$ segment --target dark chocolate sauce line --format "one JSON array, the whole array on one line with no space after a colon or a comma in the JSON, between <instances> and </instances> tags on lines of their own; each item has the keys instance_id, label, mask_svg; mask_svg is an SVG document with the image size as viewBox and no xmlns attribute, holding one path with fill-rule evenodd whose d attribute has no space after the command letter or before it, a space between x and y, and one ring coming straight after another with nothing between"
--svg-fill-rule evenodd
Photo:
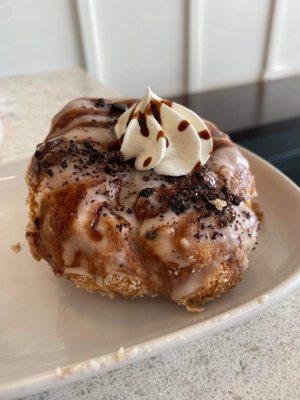
<instances>
[{"instance_id":1,"label":"dark chocolate sauce line","mask_svg":"<svg viewBox=\"0 0 300 400\"><path fill-rule=\"evenodd\" d=\"M139 112L138 118L138 122L140 126L141 132L141 133L144 137L148 137L149 135L149 130L147 125L145 113Z\"/></svg>"},{"instance_id":2,"label":"dark chocolate sauce line","mask_svg":"<svg viewBox=\"0 0 300 400\"><path fill-rule=\"evenodd\" d=\"M172 101L166 99L162 99L161 102L162 103L168 106L168 107L172 107L173 103Z\"/></svg>"},{"instance_id":3,"label":"dark chocolate sauce line","mask_svg":"<svg viewBox=\"0 0 300 400\"><path fill-rule=\"evenodd\" d=\"M203 130L198 133L200 137L201 138L205 140L207 140L211 138L211 137L210 133L206 130Z\"/></svg>"},{"instance_id":4,"label":"dark chocolate sauce line","mask_svg":"<svg viewBox=\"0 0 300 400\"><path fill-rule=\"evenodd\" d=\"M189 122L186 120L184 120L180 122L178 126L178 130L180 131L184 131L189 125Z\"/></svg>"},{"instance_id":5,"label":"dark chocolate sauce line","mask_svg":"<svg viewBox=\"0 0 300 400\"><path fill-rule=\"evenodd\" d=\"M106 120L102 121L90 120L92 121L79 122L79 123L72 126L68 129L65 129L69 127L68 126L62 127L59 133L55 131L51 131L47 138L49 139L53 139L57 137L59 137L67 133L67 132L76 128L85 128L92 127L109 129L110 128L114 125L114 121L112 120Z\"/></svg>"},{"instance_id":6,"label":"dark chocolate sauce line","mask_svg":"<svg viewBox=\"0 0 300 400\"><path fill-rule=\"evenodd\" d=\"M151 107L151 111L155 119L156 119L159 124L161 124L161 108L162 102L155 100L151 100L150 103Z\"/></svg>"},{"instance_id":7,"label":"dark chocolate sauce line","mask_svg":"<svg viewBox=\"0 0 300 400\"><path fill-rule=\"evenodd\" d=\"M136 100L131 100L129 99L116 102L109 101L101 98L99 99L82 99L85 100L89 100L88 104L80 107L74 107L67 111L62 111L60 115L54 125L50 133L54 132L56 130L64 128L67 125L74 119L84 115L97 115L111 117L118 117L119 114L124 112L127 108L132 106Z\"/></svg>"},{"instance_id":8,"label":"dark chocolate sauce line","mask_svg":"<svg viewBox=\"0 0 300 400\"><path fill-rule=\"evenodd\" d=\"M128 119L126 126L126 129L127 127L131 121L134 116L135 110L137 106L137 104L133 107L132 111L131 111L129 116Z\"/></svg>"},{"instance_id":9,"label":"dark chocolate sauce line","mask_svg":"<svg viewBox=\"0 0 300 400\"><path fill-rule=\"evenodd\" d=\"M165 138L166 142L166 147L169 147L169 141L165 134L163 130L160 130L157 135L157 141L161 138Z\"/></svg>"},{"instance_id":10,"label":"dark chocolate sauce line","mask_svg":"<svg viewBox=\"0 0 300 400\"><path fill-rule=\"evenodd\" d=\"M128 126L130 122L133 118L137 118L141 129L141 133L144 137L148 137L149 135L149 129L147 125L147 121L146 119L147 115L151 115L151 113L160 125L161 123L161 108L162 104L164 104L170 107L172 107L172 102L163 98L161 101L155 99L151 100L149 106L148 104L144 112L139 111L137 114L135 111L137 104L136 105L131 112L128 118L127 124L126 127ZM169 144L168 139L166 139L167 143L167 148ZM158 137L157 140L159 139Z\"/></svg>"},{"instance_id":11,"label":"dark chocolate sauce line","mask_svg":"<svg viewBox=\"0 0 300 400\"><path fill-rule=\"evenodd\" d=\"M193 169L192 173L198 170L201 166L201 162L199 160L195 165Z\"/></svg>"},{"instance_id":12,"label":"dark chocolate sauce line","mask_svg":"<svg viewBox=\"0 0 300 400\"><path fill-rule=\"evenodd\" d=\"M54 125L51 131L52 133L56 130L64 128L66 126L72 121L76 118L78 118L82 116L89 115L93 116L94 115L108 116L110 115L110 111L109 110L89 109L73 109L61 115Z\"/></svg>"},{"instance_id":13,"label":"dark chocolate sauce line","mask_svg":"<svg viewBox=\"0 0 300 400\"><path fill-rule=\"evenodd\" d=\"M165 134L163 130L160 130L157 135L157 141L161 138L165 137Z\"/></svg>"},{"instance_id":14,"label":"dark chocolate sauce line","mask_svg":"<svg viewBox=\"0 0 300 400\"><path fill-rule=\"evenodd\" d=\"M144 167L146 167L151 163L152 159L152 157L148 157L147 160L146 158L143 164Z\"/></svg>"}]
</instances>

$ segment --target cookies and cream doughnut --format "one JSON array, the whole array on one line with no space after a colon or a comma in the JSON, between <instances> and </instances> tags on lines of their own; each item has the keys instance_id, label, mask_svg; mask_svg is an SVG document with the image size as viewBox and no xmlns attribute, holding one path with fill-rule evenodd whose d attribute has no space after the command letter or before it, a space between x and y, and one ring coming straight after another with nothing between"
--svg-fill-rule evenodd
<instances>
[{"instance_id":1,"label":"cookies and cream doughnut","mask_svg":"<svg viewBox=\"0 0 300 400\"><path fill-rule=\"evenodd\" d=\"M100 99L88 98L76 99L65 106L53 119L49 133L44 142L38 145L28 170L27 179L29 190L30 217L26 235L33 255L37 260L44 259L50 264L55 274L71 280L79 287L113 297L115 295L130 297L163 295L193 311L199 309L201 304L221 295L239 282L248 264L248 253L253 248L257 238L258 220L252 208L252 200L256 195L254 179L249 169L248 162L226 134L185 107L160 98L149 90L141 101L129 99Z\"/></svg>"}]
</instances>

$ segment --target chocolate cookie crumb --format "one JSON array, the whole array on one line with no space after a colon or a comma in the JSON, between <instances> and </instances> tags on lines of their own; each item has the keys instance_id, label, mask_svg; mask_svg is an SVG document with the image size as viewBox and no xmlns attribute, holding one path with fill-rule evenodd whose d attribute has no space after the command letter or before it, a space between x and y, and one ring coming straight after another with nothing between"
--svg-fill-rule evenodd
<instances>
[{"instance_id":1,"label":"chocolate cookie crumb","mask_svg":"<svg viewBox=\"0 0 300 400\"><path fill-rule=\"evenodd\" d=\"M180 192L175 194L171 197L169 205L173 212L178 215L182 213L188 209L189 208L189 204L181 193Z\"/></svg>"},{"instance_id":2,"label":"chocolate cookie crumb","mask_svg":"<svg viewBox=\"0 0 300 400\"><path fill-rule=\"evenodd\" d=\"M119 230L121 233L123 229L126 225L126 223L119 223L121 224L117 224L116 226Z\"/></svg>"},{"instance_id":3,"label":"chocolate cookie crumb","mask_svg":"<svg viewBox=\"0 0 300 400\"><path fill-rule=\"evenodd\" d=\"M238 206L241 202L241 200L239 196L232 194L230 195L231 199L231 203L236 206Z\"/></svg>"},{"instance_id":4,"label":"chocolate cookie crumb","mask_svg":"<svg viewBox=\"0 0 300 400\"><path fill-rule=\"evenodd\" d=\"M41 157L43 154L43 152L39 150L36 150L34 154L34 157L37 158L41 158Z\"/></svg>"},{"instance_id":5,"label":"chocolate cookie crumb","mask_svg":"<svg viewBox=\"0 0 300 400\"><path fill-rule=\"evenodd\" d=\"M78 147L76 143L72 140L70 140L69 145L69 152L74 155L77 153Z\"/></svg>"},{"instance_id":6,"label":"chocolate cookie crumb","mask_svg":"<svg viewBox=\"0 0 300 400\"><path fill-rule=\"evenodd\" d=\"M105 102L104 98L100 98L95 101L95 106L98 107L103 108L105 106Z\"/></svg>"},{"instance_id":7,"label":"chocolate cookie crumb","mask_svg":"<svg viewBox=\"0 0 300 400\"><path fill-rule=\"evenodd\" d=\"M124 113L127 109L128 107L126 105L118 103L112 103L110 107L110 110L111 114L120 114Z\"/></svg>"},{"instance_id":8,"label":"chocolate cookie crumb","mask_svg":"<svg viewBox=\"0 0 300 400\"><path fill-rule=\"evenodd\" d=\"M157 231L155 230L151 230L146 233L146 238L150 240L154 240L155 239L157 235Z\"/></svg>"},{"instance_id":9,"label":"chocolate cookie crumb","mask_svg":"<svg viewBox=\"0 0 300 400\"><path fill-rule=\"evenodd\" d=\"M246 211L242 211L242 214L248 219L250 219L251 215L250 216L250 212Z\"/></svg>"},{"instance_id":10,"label":"chocolate cookie crumb","mask_svg":"<svg viewBox=\"0 0 300 400\"><path fill-rule=\"evenodd\" d=\"M62 162L60 163L62 167L63 168L67 168L68 166L68 164L66 160L62 160L64 161L60 161Z\"/></svg>"},{"instance_id":11,"label":"chocolate cookie crumb","mask_svg":"<svg viewBox=\"0 0 300 400\"><path fill-rule=\"evenodd\" d=\"M154 190L154 188L146 188L142 190L139 193L140 196L145 197L149 197L153 194Z\"/></svg>"},{"instance_id":12,"label":"chocolate cookie crumb","mask_svg":"<svg viewBox=\"0 0 300 400\"><path fill-rule=\"evenodd\" d=\"M218 237L222 237L224 235L221 233L216 231L214 232L213 233L211 237L212 240L214 240L218 238Z\"/></svg>"},{"instance_id":13,"label":"chocolate cookie crumb","mask_svg":"<svg viewBox=\"0 0 300 400\"><path fill-rule=\"evenodd\" d=\"M204 235L199 232L196 232L194 235L195 238L199 239Z\"/></svg>"},{"instance_id":14,"label":"chocolate cookie crumb","mask_svg":"<svg viewBox=\"0 0 300 400\"><path fill-rule=\"evenodd\" d=\"M52 170L50 169L48 169L45 171L48 176L52 177L54 175Z\"/></svg>"}]
</instances>

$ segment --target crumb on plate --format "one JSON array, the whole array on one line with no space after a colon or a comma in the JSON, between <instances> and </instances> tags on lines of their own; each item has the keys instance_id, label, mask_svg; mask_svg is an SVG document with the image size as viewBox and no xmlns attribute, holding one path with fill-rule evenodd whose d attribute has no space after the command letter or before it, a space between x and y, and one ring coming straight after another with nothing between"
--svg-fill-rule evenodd
<instances>
[{"instance_id":1,"label":"crumb on plate","mask_svg":"<svg viewBox=\"0 0 300 400\"><path fill-rule=\"evenodd\" d=\"M20 252L22 248L20 243L19 242L13 245L11 245L11 250L15 252L15 253L19 253Z\"/></svg>"}]
</instances>

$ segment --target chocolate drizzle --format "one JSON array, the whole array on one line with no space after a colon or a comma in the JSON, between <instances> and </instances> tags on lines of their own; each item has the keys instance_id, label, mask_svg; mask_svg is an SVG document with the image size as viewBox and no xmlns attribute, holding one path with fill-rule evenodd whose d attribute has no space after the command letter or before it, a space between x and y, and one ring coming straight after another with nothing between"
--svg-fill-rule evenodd
<instances>
[{"instance_id":1,"label":"chocolate drizzle","mask_svg":"<svg viewBox=\"0 0 300 400\"><path fill-rule=\"evenodd\" d=\"M92 127L111 128L116 123L116 119L126 110L134 104L136 100L130 99L126 99L121 101L115 102L101 98L93 98L89 99L82 99L82 104L78 103L80 99L76 100L76 105L72 108L68 108L59 113L55 118L54 122L47 139L52 139L62 135L70 129L72 129L79 127ZM72 124L71 128L68 127L71 122Z\"/></svg>"},{"instance_id":2,"label":"chocolate drizzle","mask_svg":"<svg viewBox=\"0 0 300 400\"><path fill-rule=\"evenodd\" d=\"M159 124L161 124L161 107L162 103L160 101L156 100L151 100L150 103L151 107L151 111L155 119L156 119Z\"/></svg>"},{"instance_id":3,"label":"chocolate drizzle","mask_svg":"<svg viewBox=\"0 0 300 400\"><path fill-rule=\"evenodd\" d=\"M135 112L136 106L133 108L128 118L127 125L125 126L128 126L130 122L133 118L137 118L141 130L141 134L145 137L149 137L149 130L147 124L147 115L151 115L151 113L156 120L160 125L162 123L161 116L161 107L163 103L169 107L172 107L172 102L163 98L161 101L155 99L151 99L149 104L146 108L144 112L138 111L140 112ZM168 139L166 138L167 146L168 148L169 144ZM158 141L159 137L157 137Z\"/></svg>"},{"instance_id":4,"label":"chocolate drizzle","mask_svg":"<svg viewBox=\"0 0 300 400\"><path fill-rule=\"evenodd\" d=\"M212 137L211 136L210 134L207 130L203 130L198 133L201 139L208 140Z\"/></svg>"},{"instance_id":5,"label":"chocolate drizzle","mask_svg":"<svg viewBox=\"0 0 300 400\"><path fill-rule=\"evenodd\" d=\"M167 99L162 99L161 102L169 107L172 107L173 103L173 102Z\"/></svg>"},{"instance_id":6,"label":"chocolate drizzle","mask_svg":"<svg viewBox=\"0 0 300 400\"><path fill-rule=\"evenodd\" d=\"M133 118L134 118L135 111L137 104L135 104L135 105L132 109L128 118L128 120L126 126L127 127L131 121L132 119Z\"/></svg>"},{"instance_id":7,"label":"chocolate drizzle","mask_svg":"<svg viewBox=\"0 0 300 400\"><path fill-rule=\"evenodd\" d=\"M146 120L146 116L145 113L139 112L138 118L138 122L140 126L141 132L141 133L144 137L148 137L149 135L149 131Z\"/></svg>"},{"instance_id":8,"label":"chocolate drizzle","mask_svg":"<svg viewBox=\"0 0 300 400\"><path fill-rule=\"evenodd\" d=\"M184 120L180 122L178 126L178 130L180 131L184 131L189 125L189 122L186 120Z\"/></svg>"},{"instance_id":9,"label":"chocolate drizzle","mask_svg":"<svg viewBox=\"0 0 300 400\"><path fill-rule=\"evenodd\" d=\"M157 135L157 141L161 138L165 138L165 134L163 130L160 130Z\"/></svg>"},{"instance_id":10,"label":"chocolate drizzle","mask_svg":"<svg viewBox=\"0 0 300 400\"><path fill-rule=\"evenodd\" d=\"M147 160L146 158L143 164L144 167L146 167L151 163L152 159L152 157L148 157Z\"/></svg>"}]
</instances>

